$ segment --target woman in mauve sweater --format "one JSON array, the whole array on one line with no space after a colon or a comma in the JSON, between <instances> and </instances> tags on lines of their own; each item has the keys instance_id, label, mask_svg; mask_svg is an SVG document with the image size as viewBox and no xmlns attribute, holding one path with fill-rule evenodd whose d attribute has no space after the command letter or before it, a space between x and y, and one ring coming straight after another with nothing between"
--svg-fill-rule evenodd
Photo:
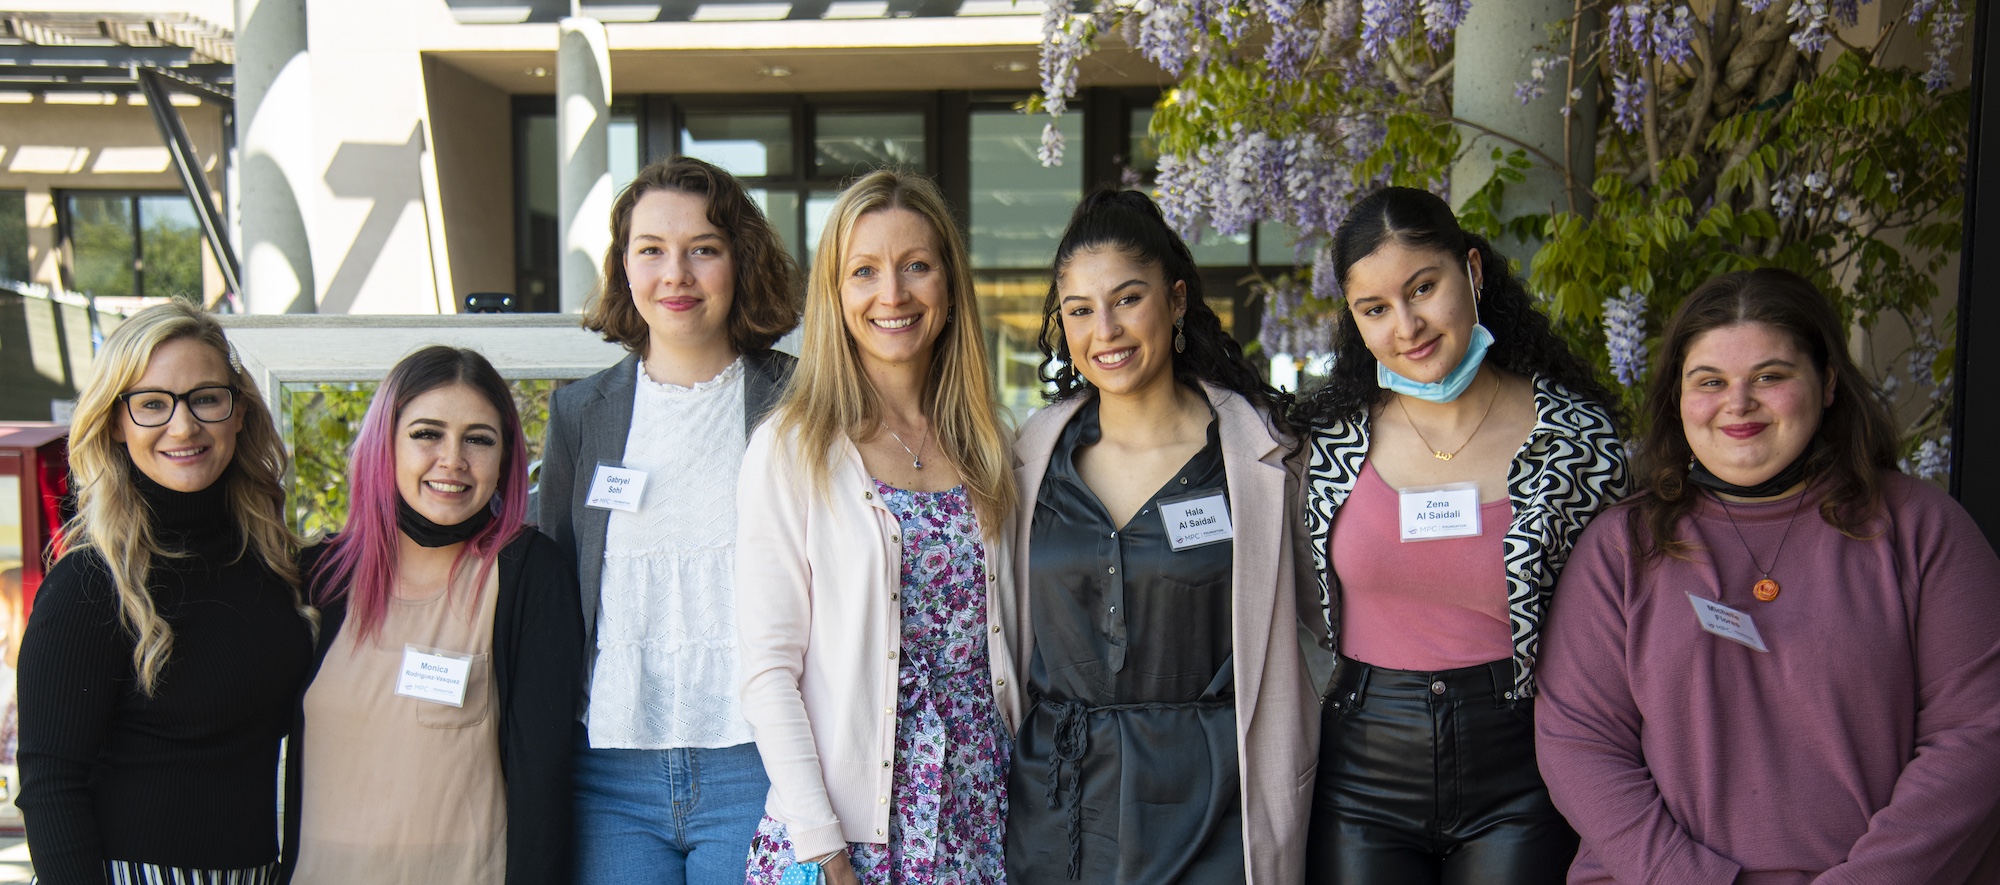
<instances>
[{"instance_id":1,"label":"woman in mauve sweater","mask_svg":"<svg viewBox=\"0 0 2000 885\"><path fill-rule=\"evenodd\" d=\"M38 880L49 885L144 881L223 881L253 885L276 881L278 748L311 653L311 611L301 604L293 536L282 519L284 449L252 379L237 365L220 326L198 308L177 301L134 314L107 339L79 396L69 452L79 511L65 528L66 549L38 593L22 644L19 672L21 805Z\"/></svg>"},{"instance_id":2,"label":"woman in mauve sweater","mask_svg":"<svg viewBox=\"0 0 2000 885\"><path fill-rule=\"evenodd\" d=\"M1646 405L1651 420L1641 495L1590 525L1565 570L1548 630L1537 719L1539 755L1554 800L1583 837L1569 883L1948 885L2000 882L2000 560L1963 509L1940 490L1894 471L1894 431L1877 397L1845 352L1846 332L1828 301L1805 280L1785 271L1763 270L1718 276L1692 293L1668 324Z\"/></svg>"}]
</instances>

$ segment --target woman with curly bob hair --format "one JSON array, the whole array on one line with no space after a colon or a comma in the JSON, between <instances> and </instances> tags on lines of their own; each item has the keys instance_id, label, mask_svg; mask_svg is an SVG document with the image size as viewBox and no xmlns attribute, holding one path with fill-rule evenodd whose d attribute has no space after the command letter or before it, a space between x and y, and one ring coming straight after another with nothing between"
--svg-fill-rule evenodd
<instances>
[{"instance_id":1,"label":"woman with curly bob hair","mask_svg":"<svg viewBox=\"0 0 2000 885\"><path fill-rule=\"evenodd\" d=\"M107 338L79 395L70 440L70 471L79 511L64 529L65 548L38 592L22 643L18 687L23 810L37 876L45 884L228 880L256 885L277 882L277 757L312 650L312 610L302 605L294 536L283 519L285 451L254 381L243 371L216 320L195 306L177 301L135 313Z\"/></svg>"},{"instance_id":2,"label":"woman with curly bob hair","mask_svg":"<svg viewBox=\"0 0 2000 885\"><path fill-rule=\"evenodd\" d=\"M796 360L771 348L799 319L798 272L782 240L736 178L701 160L681 156L646 166L613 204L604 286L586 312L584 324L630 351L621 362L552 395L540 480L540 524L576 561L587 648L582 679L587 691L576 738L578 876L584 882L616 882L655 878L698 885L741 885L746 853L769 785L740 706L732 567L736 538L735 490L749 436L776 402ZM641 483L639 497L616 509L593 497L615 478Z\"/></svg>"},{"instance_id":3,"label":"woman with curly bob hair","mask_svg":"<svg viewBox=\"0 0 2000 885\"><path fill-rule=\"evenodd\" d=\"M1577 839L1551 802L1536 765L1531 718L1542 617L1571 546L1590 519L1624 495L1628 480L1610 395L1550 328L1504 260L1485 240L1462 230L1444 200L1421 190L1387 187L1359 201L1334 235L1332 268L1346 301L1336 325L1333 376L1299 410L1307 435L1306 521L1325 620L1316 625L1319 643L1338 656L1325 699L1307 881L1318 883L1554 882L1563 878Z\"/></svg>"}]
</instances>

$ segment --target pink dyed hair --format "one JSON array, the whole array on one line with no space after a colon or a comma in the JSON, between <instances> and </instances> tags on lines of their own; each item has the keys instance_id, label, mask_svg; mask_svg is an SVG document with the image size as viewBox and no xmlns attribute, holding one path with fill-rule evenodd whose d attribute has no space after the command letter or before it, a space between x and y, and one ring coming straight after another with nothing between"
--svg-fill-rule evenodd
<instances>
[{"instance_id":1,"label":"pink dyed hair","mask_svg":"<svg viewBox=\"0 0 2000 885\"><path fill-rule=\"evenodd\" d=\"M358 623L364 641L381 629L393 591L400 532L396 521L395 431L402 412L413 399L431 390L462 383L484 396L501 416L503 465L495 496L496 517L461 549L451 571L455 580L472 559L479 564L472 591L475 601L500 550L524 527L527 507L527 452L518 413L506 383L484 357L471 349L431 346L416 351L397 364L377 390L359 430L347 473L351 498L345 529L331 539L313 574L313 602L321 606L344 599L349 603L349 623Z\"/></svg>"}]
</instances>

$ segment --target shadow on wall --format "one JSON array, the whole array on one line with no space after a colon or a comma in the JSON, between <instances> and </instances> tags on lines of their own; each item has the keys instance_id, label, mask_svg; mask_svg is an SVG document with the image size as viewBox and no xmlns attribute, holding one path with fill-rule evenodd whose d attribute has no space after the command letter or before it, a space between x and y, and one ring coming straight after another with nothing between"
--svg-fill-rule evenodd
<instances>
[{"instance_id":1,"label":"shadow on wall","mask_svg":"<svg viewBox=\"0 0 2000 885\"><path fill-rule=\"evenodd\" d=\"M338 314L350 313L368 276L387 245L397 223L412 203L421 203L423 195L419 167L423 150L423 137L420 123L404 144L345 142L336 151L324 178L332 193L343 199L370 199L371 207L339 267L329 283L319 307L319 313Z\"/></svg>"},{"instance_id":2,"label":"shadow on wall","mask_svg":"<svg viewBox=\"0 0 2000 885\"><path fill-rule=\"evenodd\" d=\"M73 398L91 363L93 349L89 313L84 307L24 295L0 288L0 420L51 421L51 400Z\"/></svg>"}]
</instances>

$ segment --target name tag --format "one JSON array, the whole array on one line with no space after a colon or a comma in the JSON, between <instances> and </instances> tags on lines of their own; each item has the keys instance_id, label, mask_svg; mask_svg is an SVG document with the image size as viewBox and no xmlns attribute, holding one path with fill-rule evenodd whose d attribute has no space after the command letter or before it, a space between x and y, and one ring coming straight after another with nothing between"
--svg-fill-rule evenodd
<instances>
[{"instance_id":1,"label":"name tag","mask_svg":"<svg viewBox=\"0 0 2000 885\"><path fill-rule=\"evenodd\" d=\"M1401 542L1411 542L1477 536L1481 533L1479 488L1476 483L1456 483L1440 486L1399 490L1400 529L1399 535Z\"/></svg>"},{"instance_id":2,"label":"name tag","mask_svg":"<svg viewBox=\"0 0 2000 885\"><path fill-rule=\"evenodd\" d=\"M395 694L420 700L462 708L471 673L472 657L406 645L396 685Z\"/></svg>"},{"instance_id":3,"label":"name tag","mask_svg":"<svg viewBox=\"0 0 2000 885\"><path fill-rule=\"evenodd\" d=\"M1760 652L1768 652L1752 616L1717 602L1689 593L1699 624L1704 631L1740 644Z\"/></svg>"},{"instance_id":4,"label":"name tag","mask_svg":"<svg viewBox=\"0 0 2000 885\"><path fill-rule=\"evenodd\" d=\"M1225 494L1220 492L1211 492L1161 500L1159 510L1172 550L1179 551L1233 539L1233 530Z\"/></svg>"},{"instance_id":5,"label":"name tag","mask_svg":"<svg viewBox=\"0 0 2000 885\"><path fill-rule=\"evenodd\" d=\"M648 477L644 471L626 468L607 463L599 463L596 468L586 502L586 507L631 512L636 512L640 509L641 497Z\"/></svg>"}]
</instances>

